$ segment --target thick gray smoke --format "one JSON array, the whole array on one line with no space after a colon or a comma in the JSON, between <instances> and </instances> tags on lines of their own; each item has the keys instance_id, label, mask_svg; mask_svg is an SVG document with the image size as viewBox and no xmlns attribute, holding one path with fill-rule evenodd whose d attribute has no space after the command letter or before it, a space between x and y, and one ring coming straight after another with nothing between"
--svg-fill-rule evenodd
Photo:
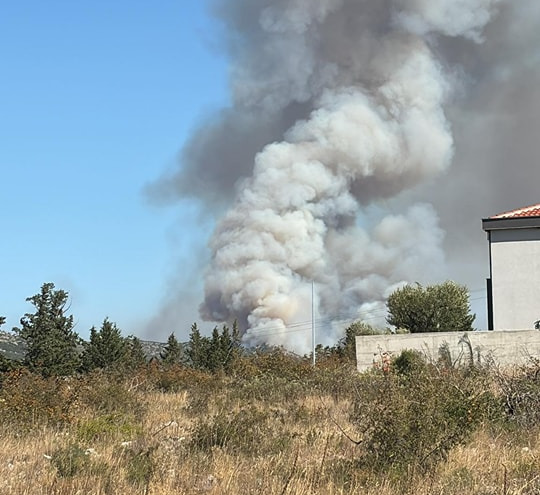
<instances>
[{"instance_id":1,"label":"thick gray smoke","mask_svg":"<svg viewBox=\"0 0 540 495\"><path fill-rule=\"evenodd\" d=\"M486 110L494 96L481 89L516 91L515 78L522 82L523 61L514 54L531 51L526 41L537 36L540 8L507 4L497 0L226 0L215 3L215 10L226 26L227 47L231 60L232 105L196 132L183 151L181 169L158 185L159 194L202 196L209 211L217 211L227 204L228 210L219 220L210 242L211 262L207 270L202 316L215 321L238 319L249 343L282 344L300 352L309 349L310 332L296 331L294 326L310 320L313 280L318 318L329 321L344 318L383 319L384 301L391 290L404 281L436 282L448 275L444 249L468 245L451 231L468 213L473 223L460 230L466 234L479 227L479 218L498 211L496 200L484 201L489 193L469 180L489 171L486 133L506 130L489 112L503 113L504 107L524 96L519 91ZM538 78L538 54L526 68ZM327 340L335 338L330 324L325 326ZM528 204L524 197L506 209ZM455 174L450 166L455 155L458 164ZM515 25L520 19L526 24L521 32ZM457 264L450 253L451 273ZM454 142L451 121L457 129Z\"/></svg>"}]
</instances>

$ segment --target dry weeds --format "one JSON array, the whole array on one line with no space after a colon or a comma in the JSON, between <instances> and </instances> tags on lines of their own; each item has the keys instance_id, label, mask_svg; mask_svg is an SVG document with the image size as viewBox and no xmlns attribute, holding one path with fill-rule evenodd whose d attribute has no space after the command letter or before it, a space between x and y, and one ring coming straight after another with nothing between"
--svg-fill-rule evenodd
<instances>
[{"instance_id":1,"label":"dry weeds","mask_svg":"<svg viewBox=\"0 0 540 495\"><path fill-rule=\"evenodd\" d=\"M383 475L367 471L358 464L359 446L354 443L359 434L350 420L352 400L347 391L334 394L307 389L302 393L281 396L280 400L265 400L262 394L255 394L256 398L246 399L229 379L223 378L223 386L206 395L197 387L169 393L141 387L133 391L138 403L146 405L131 416L129 410L102 412L84 401L76 401L77 417L62 425L40 425L38 421L23 430L14 422L5 421L0 434L0 495L88 495L145 494L149 495L202 494L335 495L339 494L392 495L407 493L418 495L501 495L527 495L540 493L540 432L538 428L503 430L487 425L479 428L468 442L452 449L446 461L427 474ZM239 427L243 422L251 426L245 430ZM216 418L227 418L222 424Z\"/></svg>"}]
</instances>

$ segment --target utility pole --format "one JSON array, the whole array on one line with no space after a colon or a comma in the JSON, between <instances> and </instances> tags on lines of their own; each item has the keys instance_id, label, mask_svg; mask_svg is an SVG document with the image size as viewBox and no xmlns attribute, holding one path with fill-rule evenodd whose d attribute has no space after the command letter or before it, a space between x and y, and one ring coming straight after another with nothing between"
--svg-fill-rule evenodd
<instances>
[{"instance_id":1,"label":"utility pole","mask_svg":"<svg viewBox=\"0 0 540 495\"><path fill-rule=\"evenodd\" d=\"M316 364L316 354L315 333L315 329L314 308L314 282L312 279L312 295L311 293L312 299L312 352L312 364L314 368Z\"/></svg>"}]
</instances>

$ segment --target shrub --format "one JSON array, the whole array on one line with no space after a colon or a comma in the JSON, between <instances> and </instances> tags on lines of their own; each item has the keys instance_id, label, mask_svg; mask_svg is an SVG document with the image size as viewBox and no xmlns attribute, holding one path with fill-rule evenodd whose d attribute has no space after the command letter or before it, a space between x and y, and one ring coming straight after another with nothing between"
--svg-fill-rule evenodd
<instances>
[{"instance_id":1,"label":"shrub","mask_svg":"<svg viewBox=\"0 0 540 495\"><path fill-rule=\"evenodd\" d=\"M442 374L433 366L425 363L416 369L411 363L418 363L412 354L401 359L401 373L368 374L360 381L351 419L360 435L361 463L375 470L396 469L400 471L414 469L426 471L445 458L453 447L465 441L481 422L496 410L496 400L490 390L489 384L480 377L458 370Z\"/></svg>"},{"instance_id":2,"label":"shrub","mask_svg":"<svg viewBox=\"0 0 540 495\"><path fill-rule=\"evenodd\" d=\"M51 458L51 462L56 469L60 477L72 477L89 468L90 460L84 449L77 445L69 445L69 446L59 449L52 454Z\"/></svg>"},{"instance_id":3,"label":"shrub","mask_svg":"<svg viewBox=\"0 0 540 495\"><path fill-rule=\"evenodd\" d=\"M129 440L134 438L143 431L141 425L133 422L132 418L126 416L121 414L105 414L85 420L81 420L77 427L77 436L82 441L92 441L109 437L118 437L124 440Z\"/></svg>"},{"instance_id":4,"label":"shrub","mask_svg":"<svg viewBox=\"0 0 540 495\"><path fill-rule=\"evenodd\" d=\"M427 364L423 355L418 351L405 349L392 361L392 365L395 372L400 375L408 375L413 373L417 373L425 369Z\"/></svg>"},{"instance_id":5,"label":"shrub","mask_svg":"<svg viewBox=\"0 0 540 495\"><path fill-rule=\"evenodd\" d=\"M255 455L270 454L280 452L288 445L291 439L286 433L283 418L277 417L276 412L268 409L262 410L254 406L247 406L232 412L216 414L207 419L201 419L195 425L191 443L193 447L206 452L211 451L213 447L225 448L228 452L241 453L247 455Z\"/></svg>"},{"instance_id":6,"label":"shrub","mask_svg":"<svg viewBox=\"0 0 540 495\"><path fill-rule=\"evenodd\" d=\"M0 416L3 424L14 424L25 429L31 429L35 427L52 426L59 426L69 423L73 420L73 409L76 399L76 392L70 380L54 377L46 378L40 375L32 373L25 369L20 369L5 374L0 391Z\"/></svg>"},{"instance_id":7,"label":"shrub","mask_svg":"<svg viewBox=\"0 0 540 495\"><path fill-rule=\"evenodd\" d=\"M530 363L525 366L509 371L496 373L496 378L500 388L501 394L501 401L505 411L507 421L512 424L522 427L529 428L540 424L540 362L531 358Z\"/></svg>"},{"instance_id":8,"label":"shrub","mask_svg":"<svg viewBox=\"0 0 540 495\"><path fill-rule=\"evenodd\" d=\"M124 382L122 378L113 373L109 373L102 371L96 371L79 379L78 384L78 392L80 403L88 407L92 410L99 414L120 414L135 418L140 418L146 410L146 405L140 395L135 391L130 389L127 383Z\"/></svg>"}]
</instances>

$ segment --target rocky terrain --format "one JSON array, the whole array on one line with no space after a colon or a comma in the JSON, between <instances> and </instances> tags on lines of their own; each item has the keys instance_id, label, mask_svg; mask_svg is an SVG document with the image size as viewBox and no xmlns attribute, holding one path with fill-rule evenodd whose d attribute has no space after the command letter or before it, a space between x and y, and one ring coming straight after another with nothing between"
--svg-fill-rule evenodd
<instances>
[{"instance_id":1,"label":"rocky terrain","mask_svg":"<svg viewBox=\"0 0 540 495\"><path fill-rule=\"evenodd\" d=\"M21 360L23 359L25 352L25 343L17 335L11 332L0 331L0 354L5 357L10 359ZM141 341L146 355L148 359L158 356L165 346L164 343L149 341Z\"/></svg>"}]
</instances>

